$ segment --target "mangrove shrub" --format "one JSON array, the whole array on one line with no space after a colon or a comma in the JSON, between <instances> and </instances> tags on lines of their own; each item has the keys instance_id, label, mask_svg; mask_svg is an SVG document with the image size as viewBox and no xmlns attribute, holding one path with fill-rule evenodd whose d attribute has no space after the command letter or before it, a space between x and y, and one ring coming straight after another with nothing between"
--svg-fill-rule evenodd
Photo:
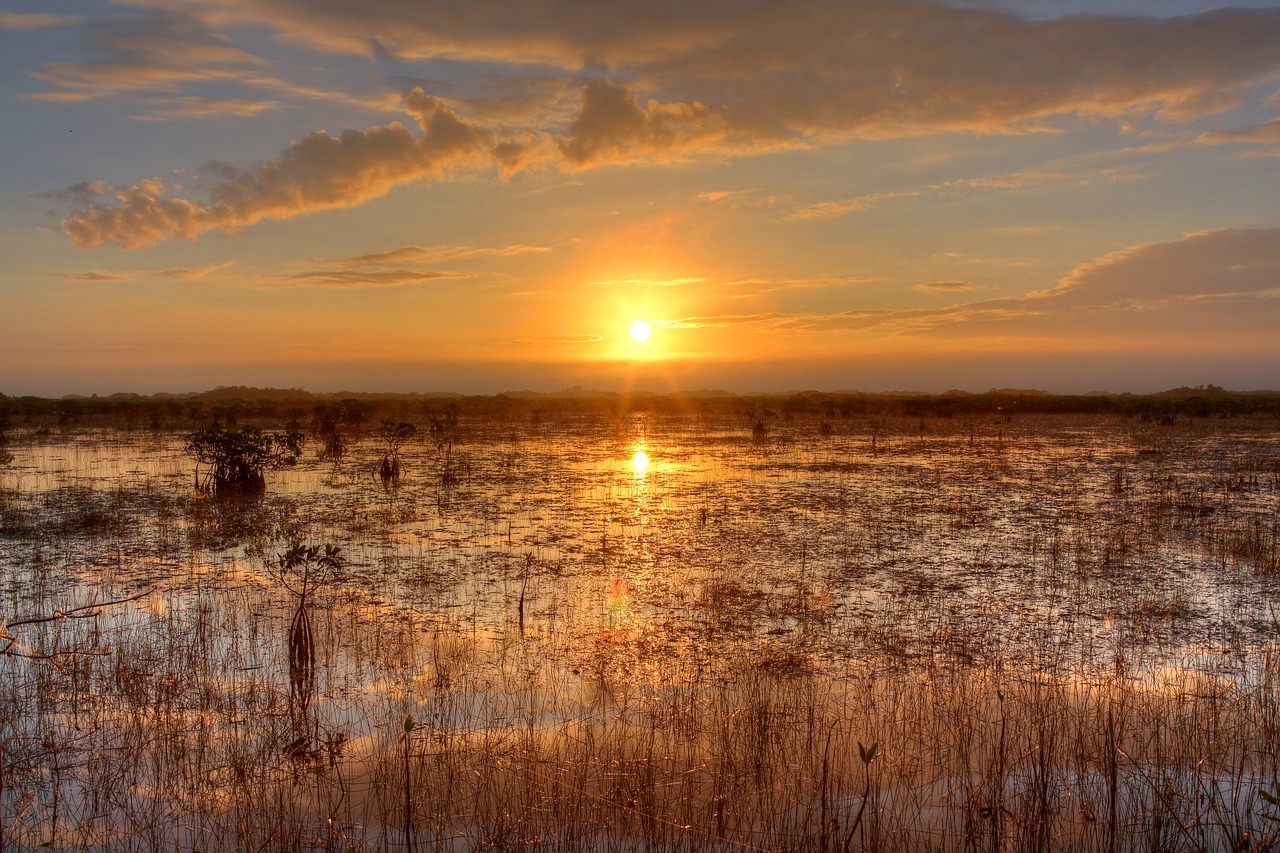
<instances>
[{"instance_id":1,"label":"mangrove shrub","mask_svg":"<svg viewBox=\"0 0 1280 853\"><path fill-rule=\"evenodd\" d=\"M265 491L265 472L296 464L306 437L299 431L293 430L275 433L265 433L259 428L248 425L237 431L211 426L189 435L186 447L187 452L195 458L198 465L207 465L212 467L202 483L197 466L197 487L211 488L216 492L259 493Z\"/></svg>"}]
</instances>

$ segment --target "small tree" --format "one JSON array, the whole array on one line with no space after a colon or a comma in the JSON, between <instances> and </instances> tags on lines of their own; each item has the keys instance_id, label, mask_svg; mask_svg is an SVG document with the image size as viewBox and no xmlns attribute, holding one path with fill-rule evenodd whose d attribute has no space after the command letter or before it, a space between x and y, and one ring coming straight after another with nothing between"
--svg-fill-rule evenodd
<instances>
[{"instance_id":1,"label":"small tree","mask_svg":"<svg viewBox=\"0 0 1280 853\"><path fill-rule=\"evenodd\" d=\"M399 454L402 447L417 435L417 429L414 424L407 422L395 422L384 419L381 422L381 432L387 448L383 455L379 472L384 481L396 480L400 477L401 467Z\"/></svg>"},{"instance_id":2,"label":"small tree","mask_svg":"<svg viewBox=\"0 0 1280 853\"><path fill-rule=\"evenodd\" d=\"M278 433L265 433L257 427L245 426L239 431L226 430L214 425L189 435L185 450L197 460L197 487L203 489L211 488L216 492L261 493L266 489L265 472L293 465L300 456L305 437L301 432L294 430ZM200 464L212 466L202 484L199 475Z\"/></svg>"},{"instance_id":3,"label":"small tree","mask_svg":"<svg viewBox=\"0 0 1280 853\"><path fill-rule=\"evenodd\" d=\"M289 658L291 690L291 699L304 716L314 692L315 666L314 638L308 609L310 596L343 570L345 561L338 546L326 544L323 549L316 545L306 546L294 541L278 558L274 566L277 576L286 588L296 596L297 602L289 633Z\"/></svg>"}]
</instances>

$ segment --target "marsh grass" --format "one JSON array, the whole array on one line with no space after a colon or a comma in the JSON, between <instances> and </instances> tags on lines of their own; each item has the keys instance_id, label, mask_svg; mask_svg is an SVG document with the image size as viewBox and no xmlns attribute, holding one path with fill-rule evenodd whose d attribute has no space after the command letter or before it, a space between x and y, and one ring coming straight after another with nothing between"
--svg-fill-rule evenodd
<instances>
[{"instance_id":1,"label":"marsh grass","mask_svg":"<svg viewBox=\"0 0 1280 853\"><path fill-rule=\"evenodd\" d=\"M0 473L5 634L32 656L0 656L0 849L197 850L824 850L1272 850L1280 843L1280 629L1274 617L1279 443L1271 424L1151 424L1090 418L971 420L771 418L763 438L742 418L470 420L427 419L429 442L396 447L411 474L386 491L373 475L388 451L381 436L348 426L346 452L284 471L267 496L231 501L196 492L175 441L76 432L13 444L15 466ZM641 473L628 464L639 439L654 461Z\"/></svg>"}]
</instances>

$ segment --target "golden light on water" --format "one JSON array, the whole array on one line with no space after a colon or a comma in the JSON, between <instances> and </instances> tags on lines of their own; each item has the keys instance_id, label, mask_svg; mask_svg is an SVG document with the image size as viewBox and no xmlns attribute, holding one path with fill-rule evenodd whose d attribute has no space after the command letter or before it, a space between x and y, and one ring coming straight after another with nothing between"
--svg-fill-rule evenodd
<instances>
[{"instance_id":1,"label":"golden light on water","mask_svg":"<svg viewBox=\"0 0 1280 853\"><path fill-rule=\"evenodd\" d=\"M637 449L633 455L632 460L632 467L637 477L643 478L650 463L650 459L647 453L641 449Z\"/></svg>"}]
</instances>

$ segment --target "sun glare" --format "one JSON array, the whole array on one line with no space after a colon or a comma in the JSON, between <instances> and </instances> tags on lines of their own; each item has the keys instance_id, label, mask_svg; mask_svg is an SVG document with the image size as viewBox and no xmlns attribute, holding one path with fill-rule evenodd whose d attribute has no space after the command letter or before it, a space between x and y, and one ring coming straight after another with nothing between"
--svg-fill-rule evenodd
<instances>
[{"instance_id":1,"label":"sun glare","mask_svg":"<svg viewBox=\"0 0 1280 853\"><path fill-rule=\"evenodd\" d=\"M637 477L643 478L649 465L650 460L648 454L642 450L637 450L632 457L632 467Z\"/></svg>"},{"instance_id":2,"label":"sun glare","mask_svg":"<svg viewBox=\"0 0 1280 853\"><path fill-rule=\"evenodd\" d=\"M631 324L630 331L630 336L636 343L643 343L649 340L651 333L651 329L650 324L642 320L636 320Z\"/></svg>"}]
</instances>

